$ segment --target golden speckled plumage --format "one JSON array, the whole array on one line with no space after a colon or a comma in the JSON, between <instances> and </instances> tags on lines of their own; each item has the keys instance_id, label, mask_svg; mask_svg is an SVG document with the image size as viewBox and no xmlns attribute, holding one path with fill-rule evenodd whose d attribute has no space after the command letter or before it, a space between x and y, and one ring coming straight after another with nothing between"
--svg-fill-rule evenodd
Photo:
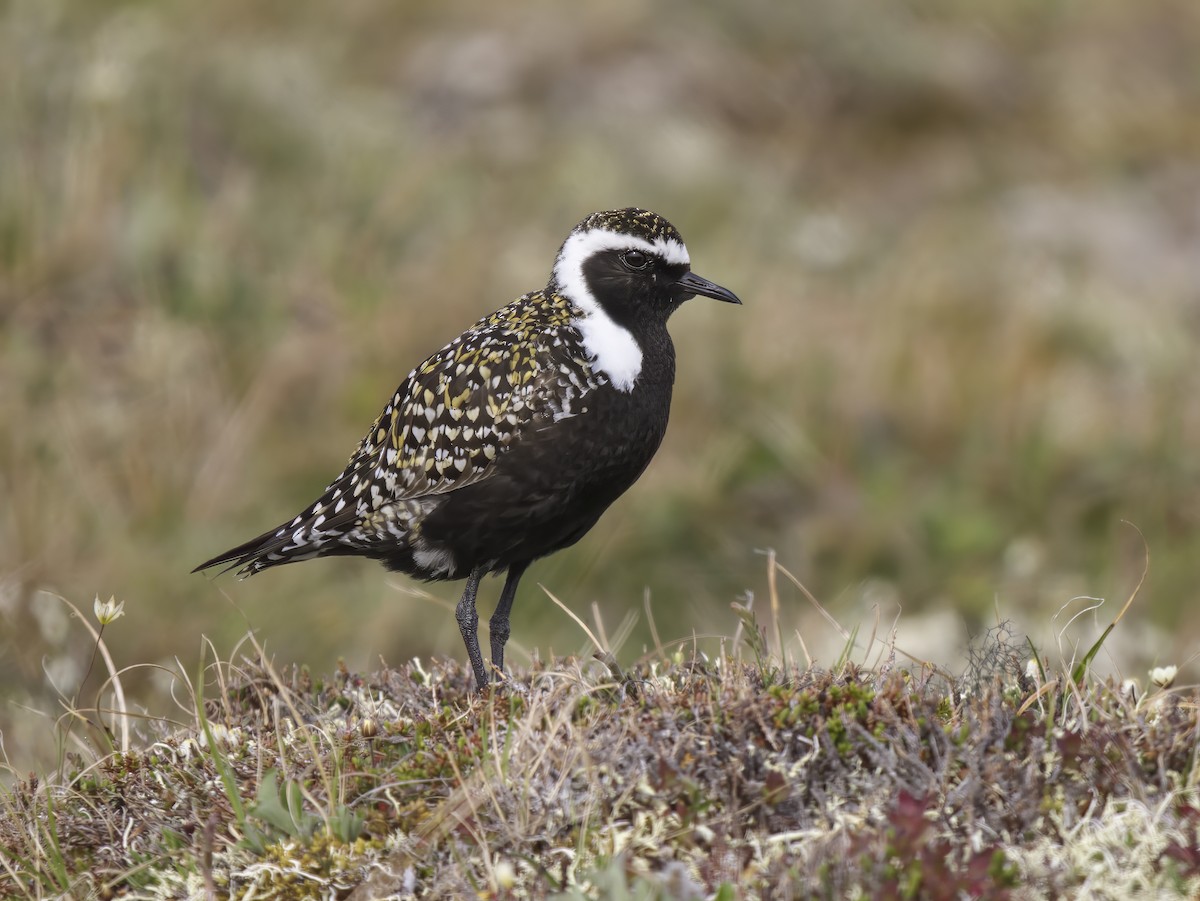
<instances>
[{"instance_id":1,"label":"golden speckled plumage","mask_svg":"<svg viewBox=\"0 0 1200 901\"><path fill-rule=\"evenodd\" d=\"M421 505L402 502L421 497L433 497L483 480L523 430L571 413L573 401L604 383L591 370L570 321L578 313L564 297L539 290L487 316L413 370L352 455L346 469L327 489L326 496L313 507L310 516L319 516L325 505L337 516L352 505L354 513L340 521L353 524L342 540L348 545L395 537L388 524L399 515L409 530L419 530Z\"/></svg>"},{"instance_id":2,"label":"golden speckled plumage","mask_svg":"<svg viewBox=\"0 0 1200 901\"><path fill-rule=\"evenodd\" d=\"M537 418L553 400L553 378L546 368L562 345L572 316L568 301L536 291L486 317L414 370L396 393L350 461L357 489L362 480L385 479L391 494L405 497L446 491L483 477L489 465L514 437L523 421ZM572 360L582 372L586 369L586 360Z\"/></svg>"},{"instance_id":3,"label":"golden speckled plumage","mask_svg":"<svg viewBox=\"0 0 1200 901\"><path fill-rule=\"evenodd\" d=\"M580 312L563 295L537 290L487 316L410 372L351 456L345 469L311 507L274 533L273 540L240 570L247 576L282 560L317 556L330 542L365 552L403 540L421 552L420 522L439 496L483 480L524 429L533 429L577 412L579 399L606 382L603 376L592 371L571 320ZM458 567L446 566L447 559L431 552L426 558L433 563L416 567L428 576L454 576Z\"/></svg>"}]
</instances>

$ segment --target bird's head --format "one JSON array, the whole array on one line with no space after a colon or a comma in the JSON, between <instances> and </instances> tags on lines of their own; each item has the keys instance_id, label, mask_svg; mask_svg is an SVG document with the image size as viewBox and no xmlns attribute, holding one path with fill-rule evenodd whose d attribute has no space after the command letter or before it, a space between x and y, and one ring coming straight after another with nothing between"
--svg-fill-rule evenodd
<instances>
[{"instance_id":1,"label":"bird's head","mask_svg":"<svg viewBox=\"0 0 1200 901\"><path fill-rule=\"evenodd\" d=\"M565 296L588 315L599 309L617 324L636 331L641 322L663 322L685 301L698 294L738 305L741 301L730 291L691 272L689 253L677 229L666 219L645 209L630 208L593 213L582 221L570 233L560 250L553 269L551 289Z\"/></svg>"}]
</instances>

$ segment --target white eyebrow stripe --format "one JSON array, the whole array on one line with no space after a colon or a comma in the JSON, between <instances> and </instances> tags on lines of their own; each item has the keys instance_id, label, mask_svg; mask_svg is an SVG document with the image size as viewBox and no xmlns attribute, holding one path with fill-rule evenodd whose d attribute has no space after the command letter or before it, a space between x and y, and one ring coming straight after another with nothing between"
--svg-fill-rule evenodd
<instances>
[{"instance_id":1,"label":"white eyebrow stripe","mask_svg":"<svg viewBox=\"0 0 1200 901\"><path fill-rule=\"evenodd\" d=\"M657 255L670 265L690 265L690 257L685 245L673 238L657 238L652 242L646 239L605 229L592 229L573 233L564 244L555 265L555 273L560 285L564 285L562 275L569 269L581 267L584 260L598 252L606 250L639 250Z\"/></svg>"},{"instance_id":2,"label":"white eyebrow stripe","mask_svg":"<svg viewBox=\"0 0 1200 901\"><path fill-rule=\"evenodd\" d=\"M638 250L657 255L670 265L691 265L687 248L679 241L672 238L659 238L652 242L646 239L605 229L592 229L571 234L564 244L554 267L554 278L561 292L585 313L571 322L580 333L594 369L607 375L615 389L626 393L631 392L642 367L643 353L634 336L611 319L592 295L582 271L583 263L594 254L607 250Z\"/></svg>"}]
</instances>

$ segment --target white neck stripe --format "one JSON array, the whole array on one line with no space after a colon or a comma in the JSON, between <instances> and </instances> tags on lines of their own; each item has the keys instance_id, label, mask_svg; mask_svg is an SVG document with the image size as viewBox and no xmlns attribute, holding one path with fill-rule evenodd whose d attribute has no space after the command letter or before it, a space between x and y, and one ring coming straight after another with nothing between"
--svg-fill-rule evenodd
<instances>
[{"instance_id":1,"label":"white neck stripe","mask_svg":"<svg viewBox=\"0 0 1200 901\"><path fill-rule=\"evenodd\" d=\"M554 277L560 291L585 314L572 322L581 335L593 368L607 375L615 389L626 393L631 392L642 367L643 353L636 340L628 330L614 322L592 295L582 271L583 263L594 254L606 250L638 250L653 254L673 265L690 265L690 260L686 247L679 241L672 238L659 238L652 242L642 238L605 229L593 229L574 233L565 242L554 267Z\"/></svg>"}]
</instances>

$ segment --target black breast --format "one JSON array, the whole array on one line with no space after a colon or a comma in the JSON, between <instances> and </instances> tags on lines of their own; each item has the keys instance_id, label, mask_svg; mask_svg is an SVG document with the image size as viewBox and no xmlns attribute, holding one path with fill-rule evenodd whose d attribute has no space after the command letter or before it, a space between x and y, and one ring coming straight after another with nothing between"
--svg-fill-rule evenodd
<instances>
[{"instance_id":1,"label":"black breast","mask_svg":"<svg viewBox=\"0 0 1200 901\"><path fill-rule=\"evenodd\" d=\"M483 565L496 572L515 562L534 560L574 543L592 527L607 508L636 481L656 453L667 427L674 373L674 350L665 329L643 342L643 368L631 392L620 392L606 384L586 394L574 415L529 431L495 463L495 473L484 481L452 492L425 517L420 529L425 540L450 550L460 569Z\"/></svg>"}]
</instances>

